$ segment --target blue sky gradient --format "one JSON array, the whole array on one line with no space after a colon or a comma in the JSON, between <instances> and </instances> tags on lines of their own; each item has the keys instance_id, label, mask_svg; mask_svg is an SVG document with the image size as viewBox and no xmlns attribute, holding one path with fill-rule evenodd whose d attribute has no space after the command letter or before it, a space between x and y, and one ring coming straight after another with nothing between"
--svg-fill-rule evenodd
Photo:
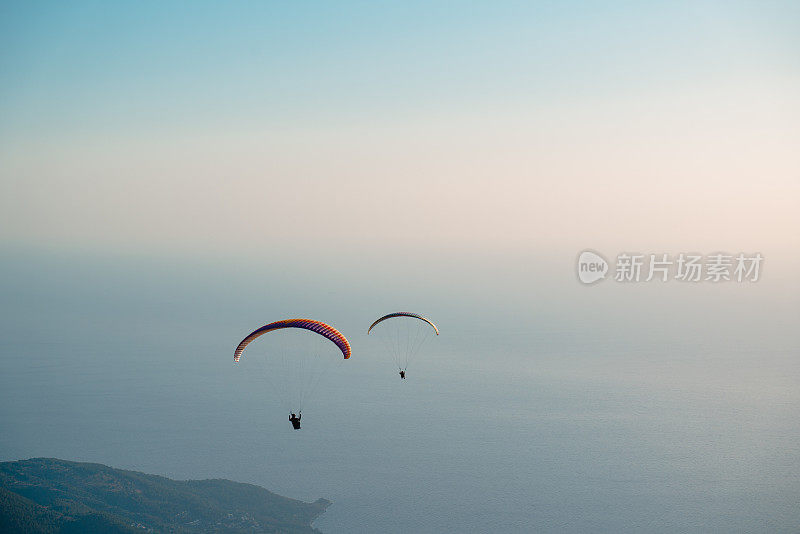
<instances>
[{"instance_id":1,"label":"blue sky gradient","mask_svg":"<svg viewBox=\"0 0 800 534\"><path fill-rule=\"evenodd\" d=\"M494 2L313 3L300 6L274 3L29 3L4 3L0 64L6 82L0 85L4 136L21 130L75 132L87 134L175 125L188 129L212 129L239 124L284 127L289 122L397 120L406 116L552 104L576 99L629 98L655 91L682 90L696 86L737 83L758 79L797 84L797 5L789 2L565 3Z\"/></svg>"}]
</instances>

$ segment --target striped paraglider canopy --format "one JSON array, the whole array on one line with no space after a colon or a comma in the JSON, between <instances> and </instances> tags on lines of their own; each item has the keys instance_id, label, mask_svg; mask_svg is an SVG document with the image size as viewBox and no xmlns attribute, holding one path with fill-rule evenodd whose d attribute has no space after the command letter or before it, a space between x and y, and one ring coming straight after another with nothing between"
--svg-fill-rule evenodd
<instances>
[{"instance_id":1,"label":"striped paraglider canopy","mask_svg":"<svg viewBox=\"0 0 800 534\"><path fill-rule=\"evenodd\" d=\"M266 333L281 329L290 328L296 328L308 330L318 334L328 339L336 345L341 351L345 360L351 357L351 346L347 339L337 330L331 326L319 321L307 319L289 319L270 323L259 328L251 333L242 340L236 348L234 354L234 361L238 363L245 348L253 341Z\"/></svg>"}]
</instances>

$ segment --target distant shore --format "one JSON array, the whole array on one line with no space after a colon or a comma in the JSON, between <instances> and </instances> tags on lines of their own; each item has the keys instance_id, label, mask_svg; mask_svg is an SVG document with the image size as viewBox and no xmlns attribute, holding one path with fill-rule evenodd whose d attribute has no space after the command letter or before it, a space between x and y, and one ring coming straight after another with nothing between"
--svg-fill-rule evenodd
<instances>
[{"instance_id":1,"label":"distant shore","mask_svg":"<svg viewBox=\"0 0 800 534\"><path fill-rule=\"evenodd\" d=\"M161 476L117 469L99 464L74 462L49 458L35 458L27 460L0 463L0 531L64 534L79 532L113 533L158 532L196 533L209 531L234 533L279 531L294 534L322 534L311 525L332 503L322 498L309 503L277 495L259 486L221 479L177 481Z\"/></svg>"}]
</instances>

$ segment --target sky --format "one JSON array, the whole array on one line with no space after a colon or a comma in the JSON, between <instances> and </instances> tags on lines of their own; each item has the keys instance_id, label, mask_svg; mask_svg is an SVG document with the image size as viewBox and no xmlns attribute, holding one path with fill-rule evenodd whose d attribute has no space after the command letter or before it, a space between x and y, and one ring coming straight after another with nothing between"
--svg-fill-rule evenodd
<instances>
[{"instance_id":1,"label":"sky","mask_svg":"<svg viewBox=\"0 0 800 534\"><path fill-rule=\"evenodd\" d=\"M633 332L672 342L687 332L754 343L769 339L796 349L800 301L800 168L797 148L800 144L800 7L794 2L504 2L303 3L5 2L0 17L0 247L8 336L35 335L45 317L60 322L62 335L83 335L88 325L139 322L146 310L170 309L177 329L188 320L186 301L227 310L225 321L250 325L286 316L309 316L360 329L361 310L413 309L456 323L481 311L488 326L534 325L537 332ZM758 284L600 284L588 290L575 281L575 258L587 247L613 260L618 253L762 253L766 260ZM116 310L100 322L90 308Z\"/></svg>"},{"instance_id":2,"label":"sky","mask_svg":"<svg viewBox=\"0 0 800 534\"><path fill-rule=\"evenodd\" d=\"M278 250L309 253L382 247L576 251L584 247L653 250L763 250L797 262L800 185L797 156L800 82L797 4L789 2L568 2L564 3L496 2L310 3L56 3L5 2L0 24L0 239L6 246L81 248L106 251L177 252L218 257Z\"/></svg>"},{"instance_id":3,"label":"sky","mask_svg":"<svg viewBox=\"0 0 800 534\"><path fill-rule=\"evenodd\" d=\"M6 2L0 20L0 244L11 302L41 302L29 317L32 330L62 286L86 288L86 294L107 300L104 276L148 296L170 279L178 295L192 292L185 280L241 295L239 286L260 288L253 296L252 322L262 320L255 304L273 300L282 315L345 314L319 300L323 292L382 309L403 308L467 315L479 309L496 310L495 325L520 315L556 330L600 322L610 329L644 328L649 332L701 329L712 320L750 340L779 335L796 347L793 325L800 316L800 179L797 147L800 143L800 8L793 2L627 2L313 3L42 3ZM613 260L618 253L761 253L766 259L758 284L639 284L632 289L608 282L588 291L575 281L575 258L587 247ZM50 288L35 297L24 288ZM757 323L757 334L741 327Z\"/></svg>"}]
</instances>

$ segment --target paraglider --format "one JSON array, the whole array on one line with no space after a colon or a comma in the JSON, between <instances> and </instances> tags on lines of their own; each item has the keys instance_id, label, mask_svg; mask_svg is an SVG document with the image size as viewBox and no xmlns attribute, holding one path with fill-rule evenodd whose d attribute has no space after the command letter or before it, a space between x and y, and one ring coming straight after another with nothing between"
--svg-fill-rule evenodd
<instances>
[{"instance_id":1,"label":"paraglider","mask_svg":"<svg viewBox=\"0 0 800 534\"><path fill-rule=\"evenodd\" d=\"M253 341L257 338L271 331L287 328L296 328L305 329L320 334L335 343L342 353L345 359L349 359L351 354L351 348L347 339L336 329L324 323L318 321L307 319L291 319L270 323L254 331L242 340L237 347L234 353L234 362L239 362L244 349Z\"/></svg>"},{"instance_id":2,"label":"paraglider","mask_svg":"<svg viewBox=\"0 0 800 534\"><path fill-rule=\"evenodd\" d=\"M242 340L234 351L234 362L242 361L244 350L248 349L248 359L253 359L260 363L267 383L271 384L280 401L289 414L289 420L293 428L299 430L304 401L314 392L322 377L326 374L333 362L350 359L351 347L349 341L337 330L328 324L308 319L290 319L270 323L253 331ZM269 333L269 342L252 345L255 340ZM333 357L340 354L339 358Z\"/></svg>"},{"instance_id":3,"label":"paraglider","mask_svg":"<svg viewBox=\"0 0 800 534\"><path fill-rule=\"evenodd\" d=\"M302 412L300 412L299 416L295 415L295 413L291 413L289 417L289 421L290 421L294 429L297 430L301 429L300 423L302 416Z\"/></svg>"},{"instance_id":4,"label":"paraglider","mask_svg":"<svg viewBox=\"0 0 800 534\"><path fill-rule=\"evenodd\" d=\"M433 322L419 314L408 312L397 312L382 316L371 324L367 332L368 336L376 326L380 325L376 330L396 364L398 368L401 379L405 381L407 368L411 361L432 334L439 335L439 329Z\"/></svg>"}]
</instances>

